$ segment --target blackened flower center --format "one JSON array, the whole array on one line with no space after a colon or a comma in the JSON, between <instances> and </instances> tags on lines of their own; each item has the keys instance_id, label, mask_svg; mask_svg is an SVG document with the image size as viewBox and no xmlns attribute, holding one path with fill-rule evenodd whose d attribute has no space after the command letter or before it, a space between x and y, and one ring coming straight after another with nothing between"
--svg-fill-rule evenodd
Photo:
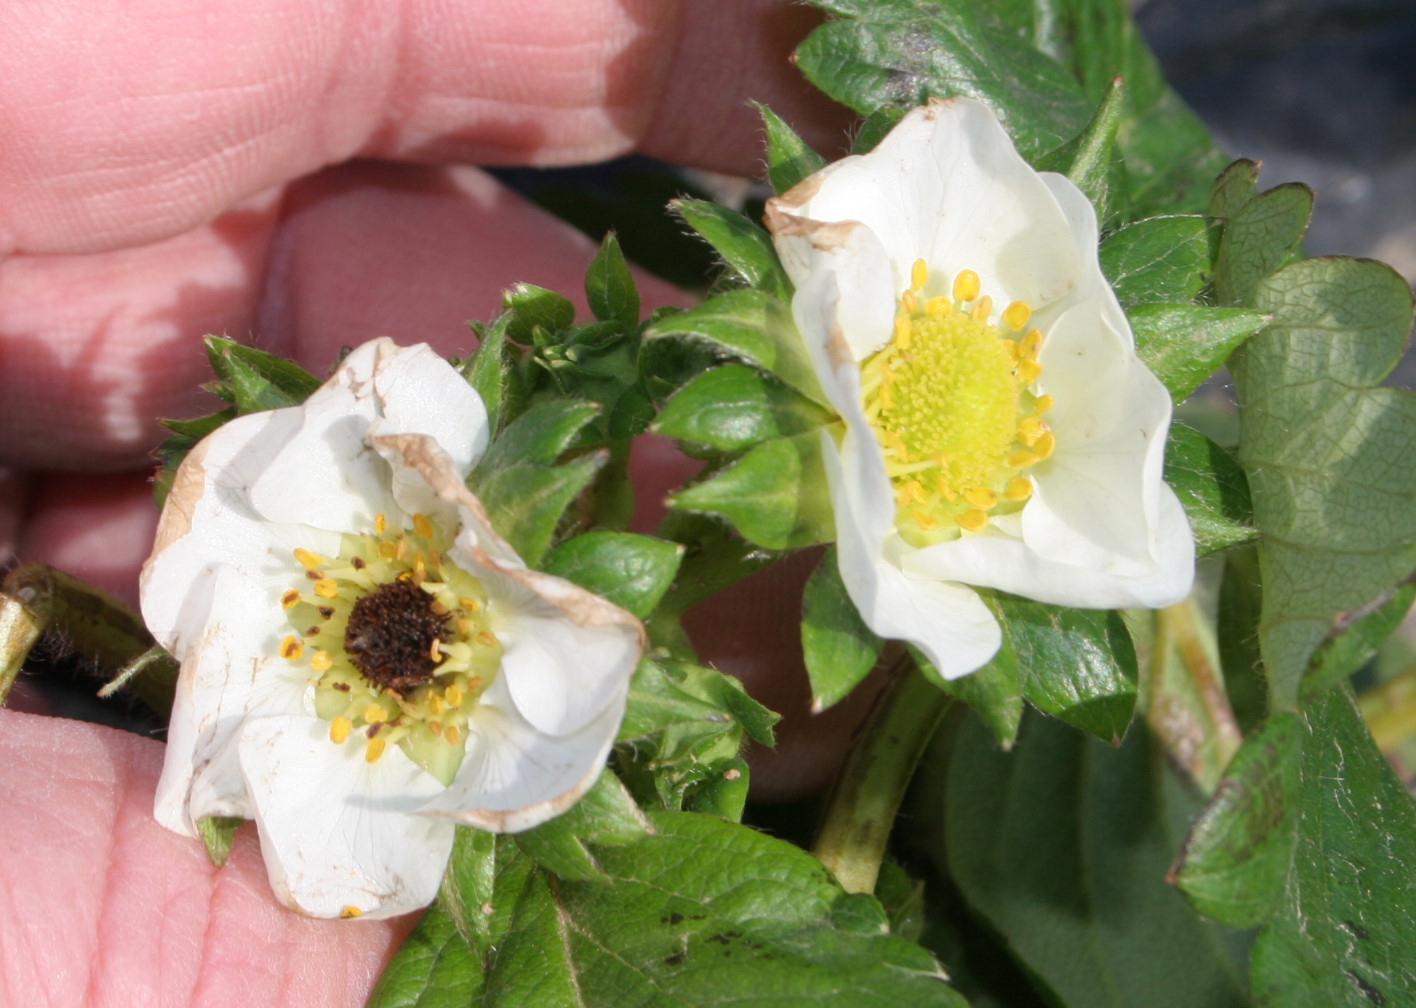
<instances>
[{"instance_id":1,"label":"blackened flower center","mask_svg":"<svg viewBox=\"0 0 1416 1008\"><path fill-rule=\"evenodd\" d=\"M438 642L447 635L448 614L436 611L434 598L411 579L400 579L379 586L356 602L351 609L343 644L352 664L367 681L405 696L411 690L432 680L438 661Z\"/></svg>"}]
</instances>

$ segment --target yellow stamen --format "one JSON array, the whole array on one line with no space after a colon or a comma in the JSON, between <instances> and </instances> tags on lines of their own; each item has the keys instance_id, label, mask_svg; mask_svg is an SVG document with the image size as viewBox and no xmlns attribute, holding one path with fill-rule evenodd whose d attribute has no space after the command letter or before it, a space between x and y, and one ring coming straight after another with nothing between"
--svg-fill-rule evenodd
<instances>
[{"instance_id":1,"label":"yellow stamen","mask_svg":"<svg viewBox=\"0 0 1416 1008\"><path fill-rule=\"evenodd\" d=\"M918 300L917 293L913 290L907 290L901 296L900 305L905 312L911 315L915 314L918 308Z\"/></svg>"},{"instance_id":2,"label":"yellow stamen","mask_svg":"<svg viewBox=\"0 0 1416 1008\"><path fill-rule=\"evenodd\" d=\"M908 315L902 314L896 317L894 332L894 339L901 350L909 350L911 338L911 322Z\"/></svg>"},{"instance_id":3,"label":"yellow stamen","mask_svg":"<svg viewBox=\"0 0 1416 1008\"><path fill-rule=\"evenodd\" d=\"M334 579L326 577L315 582L313 589L316 595L323 598L332 599L336 597L338 593L338 587L337 583Z\"/></svg>"},{"instance_id":4,"label":"yellow stamen","mask_svg":"<svg viewBox=\"0 0 1416 1008\"><path fill-rule=\"evenodd\" d=\"M426 539L431 538L433 534L433 527L431 522L426 515L419 513L414 513L412 520L415 533L421 538Z\"/></svg>"},{"instance_id":5,"label":"yellow stamen","mask_svg":"<svg viewBox=\"0 0 1416 1008\"><path fill-rule=\"evenodd\" d=\"M321 568L330 561L310 551L303 548L297 548L292 552L297 561L304 569L312 571Z\"/></svg>"},{"instance_id":6,"label":"yellow stamen","mask_svg":"<svg viewBox=\"0 0 1416 1008\"><path fill-rule=\"evenodd\" d=\"M354 919L362 916L363 911L352 905L347 905L341 909L340 914L341 919Z\"/></svg>"},{"instance_id":7,"label":"yellow stamen","mask_svg":"<svg viewBox=\"0 0 1416 1008\"><path fill-rule=\"evenodd\" d=\"M1009 481L1005 488L1004 495L1007 500L1014 502L1025 501L1032 495L1033 489L1031 481L1022 477L1016 477Z\"/></svg>"},{"instance_id":8,"label":"yellow stamen","mask_svg":"<svg viewBox=\"0 0 1416 1008\"><path fill-rule=\"evenodd\" d=\"M1031 317L1031 307L1022 301L1014 301L1006 307L1002 314L1002 320L1008 328L1016 332L1024 329Z\"/></svg>"},{"instance_id":9,"label":"yellow stamen","mask_svg":"<svg viewBox=\"0 0 1416 1008\"><path fill-rule=\"evenodd\" d=\"M318 650L311 656L310 665L311 670L317 673L322 673L329 670L332 665L332 659L328 652L322 650Z\"/></svg>"},{"instance_id":10,"label":"yellow stamen","mask_svg":"<svg viewBox=\"0 0 1416 1008\"><path fill-rule=\"evenodd\" d=\"M439 663L442 659L441 646L440 638L434 637L430 645L428 653L430 659L435 663Z\"/></svg>"},{"instance_id":11,"label":"yellow stamen","mask_svg":"<svg viewBox=\"0 0 1416 1008\"><path fill-rule=\"evenodd\" d=\"M387 721L388 717L387 711L381 704L370 704L363 713L363 718L366 723L371 724L379 724Z\"/></svg>"},{"instance_id":12,"label":"yellow stamen","mask_svg":"<svg viewBox=\"0 0 1416 1008\"><path fill-rule=\"evenodd\" d=\"M467 636L471 631L474 625L472 621L465 618L460 618L454 621L454 626L458 634L462 636Z\"/></svg>"},{"instance_id":13,"label":"yellow stamen","mask_svg":"<svg viewBox=\"0 0 1416 1008\"><path fill-rule=\"evenodd\" d=\"M1025 385L1034 383L1042 372L1042 367L1034 361L1023 361L1019 366L1018 373L1020 378Z\"/></svg>"},{"instance_id":14,"label":"yellow stamen","mask_svg":"<svg viewBox=\"0 0 1416 1008\"><path fill-rule=\"evenodd\" d=\"M453 707L460 707L464 698L463 693L460 687L455 683L448 686L444 692L444 697L447 703Z\"/></svg>"},{"instance_id":15,"label":"yellow stamen","mask_svg":"<svg viewBox=\"0 0 1416 1008\"><path fill-rule=\"evenodd\" d=\"M917 503L926 503L928 500L928 496L922 484L916 480L910 480L905 484L904 488L912 500Z\"/></svg>"},{"instance_id":16,"label":"yellow stamen","mask_svg":"<svg viewBox=\"0 0 1416 1008\"><path fill-rule=\"evenodd\" d=\"M1039 329L1031 329L1020 343L1020 354L1026 359L1035 359L1040 351L1042 340L1042 335Z\"/></svg>"},{"instance_id":17,"label":"yellow stamen","mask_svg":"<svg viewBox=\"0 0 1416 1008\"><path fill-rule=\"evenodd\" d=\"M953 306L949 299L943 296L936 296L927 300L925 306L926 315L930 318L937 320L948 316L952 310Z\"/></svg>"},{"instance_id":18,"label":"yellow stamen","mask_svg":"<svg viewBox=\"0 0 1416 1008\"><path fill-rule=\"evenodd\" d=\"M1014 452L1009 456L1008 463L1012 468L1024 468L1032 465L1042 460L1040 456L1031 451L1025 450L1019 450Z\"/></svg>"},{"instance_id":19,"label":"yellow stamen","mask_svg":"<svg viewBox=\"0 0 1416 1008\"><path fill-rule=\"evenodd\" d=\"M926 286L928 279L928 268L924 258L914 260L911 270L911 288L915 291L920 291Z\"/></svg>"},{"instance_id":20,"label":"yellow stamen","mask_svg":"<svg viewBox=\"0 0 1416 1008\"><path fill-rule=\"evenodd\" d=\"M1038 440L1048 429L1046 425L1035 416L1029 416L1020 421L1018 429L1018 436L1028 448L1034 446Z\"/></svg>"},{"instance_id":21,"label":"yellow stamen","mask_svg":"<svg viewBox=\"0 0 1416 1008\"><path fill-rule=\"evenodd\" d=\"M955 522L963 529L970 532L978 532L988 524L988 516L983 510L972 509L963 512L955 517Z\"/></svg>"},{"instance_id":22,"label":"yellow stamen","mask_svg":"<svg viewBox=\"0 0 1416 1008\"><path fill-rule=\"evenodd\" d=\"M336 744L341 744L346 741L352 729L352 722L348 717L338 716L330 723L329 736L330 740Z\"/></svg>"},{"instance_id":23,"label":"yellow stamen","mask_svg":"<svg viewBox=\"0 0 1416 1008\"><path fill-rule=\"evenodd\" d=\"M376 737L368 741L365 756L366 762L372 764L378 761L384 753L386 746L386 740L381 737Z\"/></svg>"},{"instance_id":24,"label":"yellow stamen","mask_svg":"<svg viewBox=\"0 0 1416 1008\"><path fill-rule=\"evenodd\" d=\"M283 594L281 600L282 607L287 610L299 603L302 594L296 589L290 589Z\"/></svg>"},{"instance_id":25,"label":"yellow stamen","mask_svg":"<svg viewBox=\"0 0 1416 1008\"><path fill-rule=\"evenodd\" d=\"M484 646L494 646L497 642L495 636L487 630L482 630L477 633L475 640L480 644Z\"/></svg>"},{"instance_id":26,"label":"yellow stamen","mask_svg":"<svg viewBox=\"0 0 1416 1008\"><path fill-rule=\"evenodd\" d=\"M1040 460L1045 459L1051 456L1055 449L1055 437L1049 430L1041 436L1033 447Z\"/></svg>"},{"instance_id":27,"label":"yellow stamen","mask_svg":"<svg viewBox=\"0 0 1416 1008\"><path fill-rule=\"evenodd\" d=\"M910 513L912 518L922 529L929 530L935 528L939 523L933 516L919 510L915 510Z\"/></svg>"},{"instance_id":28,"label":"yellow stamen","mask_svg":"<svg viewBox=\"0 0 1416 1008\"><path fill-rule=\"evenodd\" d=\"M461 736L458 728L454 725L449 725L444 728L443 735L447 742L452 745L460 744L461 740Z\"/></svg>"},{"instance_id":29,"label":"yellow stamen","mask_svg":"<svg viewBox=\"0 0 1416 1008\"><path fill-rule=\"evenodd\" d=\"M1052 409L1055 404L1055 400L1053 396L1049 394L1044 394L1036 398L1034 405L1035 413L1039 415L1043 414Z\"/></svg>"},{"instance_id":30,"label":"yellow stamen","mask_svg":"<svg viewBox=\"0 0 1416 1008\"><path fill-rule=\"evenodd\" d=\"M955 278L952 290L953 296L956 301L965 302L971 301L978 296L981 288L981 282L977 273L972 270L966 269L961 271Z\"/></svg>"},{"instance_id":31,"label":"yellow stamen","mask_svg":"<svg viewBox=\"0 0 1416 1008\"><path fill-rule=\"evenodd\" d=\"M972 312L972 318L976 321L982 322L987 321L992 312L992 300L990 296L985 295L978 300Z\"/></svg>"},{"instance_id":32,"label":"yellow stamen","mask_svg":"<svg viewBox=\"0 0 1416 1008\"><path fill-rule=\"evenodd\" d=\"M986 511L997 505L997 494L988 488L976 487L964 490L962 495L965 501L975 508Z\"/></svg>"},{"instance_id":33,"label":"yellow stamen","mask_svg":"<svg viewBox=\"0 0 1416 1008\"><path fill-rule=\"evenodd\" d=\"M293 635L288 635L282 641L279 650L281 657L293 662L300 660L304 652L304 646L303 641Z\"/></svg>"},{"instance_id":34,"label":"yellow stamen","mask_svg":"<svg viewBox=\"0 0 1416 1008\"><path fill-rule=\"evenodd\" d=\"M481 608L480 604L476 599L468 597L459 597L459 605L465 610L469 612L475 613Z\"/></svg>"},{"instance_id":35,"label":"yellow stamen","mask_svg":"<svg viewBox=\"0 0 1416 1008\"><path fill-rule=\"evenodd\" d=\"M387 527L386 516L382 513L376 513L374 520L374 525L375 533L380 536L384 535Z\"/></svg>"}]
</instances>

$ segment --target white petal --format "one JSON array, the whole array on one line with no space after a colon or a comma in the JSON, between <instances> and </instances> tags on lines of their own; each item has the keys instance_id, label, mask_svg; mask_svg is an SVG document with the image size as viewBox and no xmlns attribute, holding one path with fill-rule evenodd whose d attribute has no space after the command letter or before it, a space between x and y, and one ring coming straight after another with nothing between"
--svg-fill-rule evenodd
<instances>
[{"instance_id":1,"label":"white petal","mask_svg":"<svg viewBox=\"0 0 1416 1008\"><path fill-rule=\"evenodd\" d=\"M367 764L361 744L334 745L328 738L328 722L312 717L290 716L252 719L242 729L239 748L240 762L253 802L264 857L273 890L285 904L314 917L337 917L352 907L368 918L390 917L421 908L434 899L450 852L454 830L452 823L412 814L413 809L442 787L393 746L375 763Z\"/></svg>"},{"instance_id":2,"label":"white petal","mask_svg":"<svg viewBox=\"0 0 1416 1008\"><path fill-rule=\"evenodd\" d=\"M1083 193L1067 177L1053 173L1041 173L1039 177L1053 195L1067 222L1075 252L1080 264L1078 283L1068 295L1045 305L1035 306L1032 324L1046 332L1053 322L1077 303L1092 303L1115 332L1121 335L1128 347L1134 347L1134 340L1127 319L1100 268L1098 253L1098 229L1095 208Z\"/></svg>"},{"instance_id":3,"label":"white petal","mask_svg":"<svg viewBox=\"0 0 1416 1008\"><path fill-rule=\"evenodd\" d=\"M381 416L372 427L371 436L410 434L421 434L432 438L449 457L464 477L484 451L488 440L488 419L484 403L463 377L425 343L410 347L393 349L382 356L374 373L374 383L380 400Z\"/></svg>"},{"instance_id":4,"label":"white petal","mask_svg":"<svg viewBox=\"0 0 1416 1008\"><path fill-rule=\"evenodd\" d=\"M1155 560L1144 572L1132 576L1048 560L1019 540L1000 535L977 535L910 553L901 560L905 570L927 577L952 578L983 586L994 587L1046 603L1087 608L1165 607L1188 596L1194 577L1194 542L1184 511L1168 486L1160 487Z\"/></svg>"},{"instance_id":5,"label":"white petal","mask_svg":"<svg viewBox=\"0 0 1416 1008\"><path fill-rule=\"evenodd\" d=\"M518 711L502 676L486 690L470 724L467 754L451 787L424 805L423 812L495 832L517 832L534 827L566 810L591 786L603 767L623 715L627 689L606 698L606 709L574 733L555 737L536 730Z\"/></svg>"},{"instance_id":6,"label":"white petal","mask_svg":"<svg viewBox=\"0 0 1416 1008\"><path fill-rule=\"evenodd\" d=\"M895 295L909 285L912 261L924 257L937 278L928 293L944 293L956 272L968 267L979 274L985 290L1001 305L1020 298L1037 309L1065 297L1080 281L1080 265L1066 218L1049 189L1017 153L990 108L973 100L936 101L909 114L870 154L847 158L823 170L768 205L769 226L778 237L789 218L828 222L857 221L877 235L893 264ZM800 239L777 237L779 253L798 287L813 267Z\"/></svg>"},{"instance_id":7,"label":"white petal","mask_svg":"<svg viewBox=\"0 0 1416 1008\"><path fill-rule=\"evenodd\" d=\"M855 223L823 224L798 220L778 233L787 239L805 242L802 253L809 267L799 281L793 300L793 313L799 332L809 348L827 348L837 366L856 365L885 344L893 333L896 299L900 291L890 259L875 233Z\"/></svg>"},{"instance_id":8,"label":"white petal","mask_svg":"<svg viewBox=\"0 0 1416 1008\"><path fill-rule=\"evenodd\" d=\"M839 570L845 587L868 627L880 636L909 642L920 648L944 678L957 678L985 665L1001 645L1001 629L976 593L964 585L908 575L886 557L884 538L892 521L894 504L887 485L885 500L863 501L848 473L872 467L866 457L875 443L849 430L839 458L830 437L823 434L823 454L835 512Z\"/></svg>"},{"instance_id":9,"label":"white petal","mask_svg":"<svg viewBox=\"0 0 1416 1008\"><path fill-rule=\"evenodd\" d=\"M244 719L255 714L300 713L306 708L307 674L279 657L277 650L286 622L277 597L245 577L235 567L215 567L208 582L189 596L190 607L207 610L200 636L183 663L175 696L162 774L157 787L155 817L169 828L191 834L195 819L212 814L242 814L245 790L237 777L229 750ZM195 777L205 778L199 791L192 790Z\"/></svg>"},{"instance_id":10,"label":"white petal","mask_svg":"<svg viewBox=\"0 0 1416 1008\"><path fill-rule=\"evenodd\" d=\"M205 585L217 565L233 567L252 580L280 584L299 573L291 552L296 545L320 552L337 547L338 537L312 529L270 525L254 512L246 498L249 483L290 435L299 418L290 411L274 411L236 418L202 441L182 463L160 521L152 554L144 566L140 583L141 608L146 625L160 643L181 660L206 623Z\"/></svg>"}]
</instances>

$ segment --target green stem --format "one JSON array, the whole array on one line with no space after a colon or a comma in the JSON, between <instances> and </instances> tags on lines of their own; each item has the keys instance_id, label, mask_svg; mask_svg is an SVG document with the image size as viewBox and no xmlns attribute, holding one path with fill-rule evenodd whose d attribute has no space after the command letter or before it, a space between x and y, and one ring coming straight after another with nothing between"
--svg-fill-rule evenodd
<instances>
[{"instance_id":1,"label":"green stem","mask_svg":"<svg viewBox=\"0 0 1416 1008\"><path fill-rule=\"evenodd\" d=\"M44 625L39 616L17 598L7 593L0 593L0 706L4 705L7 697L30 652L43 635Z\"/></svg>"},{"instance_id":2,"label":"green stem","mask_svg":"<svg viewBox=\"0 0 1416 1008\"><path fill-rule=\"evenodd\" d=\"M9 667L12 659L21 664L38 636L51 631L65 647L93 663L106 677L147 655L155 644L139 617L123 603L69 575L42 564L28 564L15 569L4 579L2 596L8 612L12 602L24 615L14 617L33 630L36 636L19 654L25 631L16 632L14 649L7 636L0 636L0 687L9 688L4 676L14 677ZM176 662L144 660L144 674L131 677L132 692L149 708L165 718L169 713L176 680Z\"/></svg>"},{"instance_id":3,"label":"green stem","mask_svg":"<svg viewBox=\"0 0 1416 1008\"><path fill-rule=\"evenodd\" d=\"M873 892L898 809L918 763L950 704L951 699L906 660L909 666L882 695L838 778L812 851L849 892Z\"/></svg>"}]
</instances>

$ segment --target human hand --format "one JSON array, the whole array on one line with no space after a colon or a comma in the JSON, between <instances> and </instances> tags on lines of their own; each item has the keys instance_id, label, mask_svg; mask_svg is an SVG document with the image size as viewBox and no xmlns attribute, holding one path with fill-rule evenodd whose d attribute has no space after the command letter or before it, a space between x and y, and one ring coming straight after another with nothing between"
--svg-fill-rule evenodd
<instances>
[{"instance_id":1,"label":"human hand","mask_svg":"<svg viewBox=\"0 0 1416 1008\"><path fill-rule=\"evenodd\" d=\"M593 245L467 164L575 164L636 150L680 163L748 175L761 166L759 126L747 98L764 99L826 150L840 144L842 119L810 96L784 58L809 27L811 13L770 3L675 5L652 0L523 6L505 0L474 5L242 5L11 6L0 12L0 60L8 69L0 116L6 141L0 153L0 556L51 562L131 601L155 521L148 454L162 436L156 419L206 411L198 386L209 377L200 336L223 332L324 371L340 348L383 334L457 353L472 348L464 319L493 315L503 287L519 279L576 292ZM224 873L215 876L198 847L160 830L149 819L160 747L104 729L5 712L0 737L0 789L9 804L0 825L0 884L28 941L0 943L0 1002L133 1003L144 983L172 1003L357 1003L378 971L398 925L307 923L277 909L266 889L252 835L241 841ZM772 706L800 705L803 686L770 674L782 654L747 663L729 653L724 661ZM678 455L650 443L635 462L648 501L692 471ZM685 303L678 290L641 275L645 304ZM779 635L788 654L795 646L795 608L785 606ZM771 687L796 686L789 701Z\"/></svg>"}]
</instances>

